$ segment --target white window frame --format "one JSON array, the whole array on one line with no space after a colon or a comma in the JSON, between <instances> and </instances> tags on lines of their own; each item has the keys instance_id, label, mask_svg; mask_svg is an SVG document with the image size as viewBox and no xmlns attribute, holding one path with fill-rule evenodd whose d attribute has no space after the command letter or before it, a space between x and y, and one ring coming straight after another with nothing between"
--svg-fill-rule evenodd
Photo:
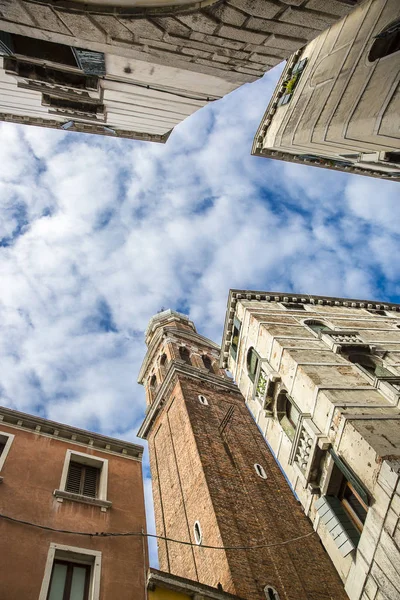
<instances>
[{"instance_id":1,"label":"white window frame","mask_svg":"<svg viewBox=\"0 0 400 600\"><path fill-rule=\"evenodd\" d=\"M100 473L97 499L102 500L107 500L108 469L108 460L95 456L73 450L67 450L62 473L60 485L60 490L65 491L70 463L71 461L86 465L93 466L99 469Z\"/></svg>"},{"instance_id":2,"label":"white window frame","mask_svg":"<svg viewBox=\"0 0 400 600\"><path fill-rule=\"evenodd\" d=\"M267 475L265 470L261 464L257 463L255 463L254 466L254 468L258 476L263 479L267 479Z\"/></svg>"},{"instance_id":3,"label":"white window frame","mask_svg":"<svg viewBox=\"0 0 400 600\"><path fill-rule=\"evenodd\" d=\"M0 441L5 444L3 451L0 456L0 473L1 471L15 437L15 435L8 432L2 431L0 431Z\"/></svg>"},{"instance_id":4,"label":"white window frame","mask_svg":"<svg viewBox=\"0 0 400 600\"><path fill-rule=\"evenodd\" d=\"M193 528L195 541L197 545L201 545L202 543L203 536L201 526L199 520L195 521ZM196 525L198 529L198 531L197 532Z\"/></svg>"},{"instance_id":5,"label":"white window frame","mask_svg":"<svg viewBox=\"0 0 400 600\"><path fill-rule=\"evenodd\" d=\"M200 394L199 396L198 394L198 399L201 404L208 407L209 403L207 399L204 395Z\"/></svg>"},{"instance_id":6,"label":"white window frame","mask_svg":"<svg viewBox=\"0 0 400 600\"><path fill-rule=\"evenodd\" d=\"M54 490L54 494L60 503L65 499L80 501L91 504L100 506L103 513L112 506L111 502L107 500L108 474L108 460L100 457L68 449L65 458L61 478L60 485L58 490ZM96 498L91 498L81 495L71 493L66 490L66 486L69 468L71 461L86 465L93 466L99 469L100 473L98 491Z\"/></svg>"},{"instance_id":7,"label":"white window frame","mask_svg":"<svg viewBox=\"0 0 400 600\"><path fill-rule=\"evenodd\" d=\"M102 553L96 550L70 546L54 543L50 543L50 547L48 552L42 584L38 600L46 600L48 595L51 577L54 561L58 559L69 561L74 563L91 564L91 570L88 600L99 600L100 596L101 559Z\"/></svg>"}]
</instances>

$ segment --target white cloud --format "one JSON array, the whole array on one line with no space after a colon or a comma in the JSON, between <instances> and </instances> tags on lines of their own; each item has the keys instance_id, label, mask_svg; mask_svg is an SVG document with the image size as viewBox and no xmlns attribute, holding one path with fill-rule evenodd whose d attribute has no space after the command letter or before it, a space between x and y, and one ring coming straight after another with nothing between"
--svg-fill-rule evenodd
<instances>
[{"instance_id":1,"label":"white cloud","mask_svg":"<svg viewBox=\"0 0 400 600\"><path fill-rule=\"evenodd\" d=\"M29 412L39 412L53 419L133 440L144 413L143 391L135 383L145 351L143 333L149 318L162 307L187 308L200 331L219 343L229 287L268 289L337 295L395 298L399 273L394 258L398 249L397 224L400 218L396 184L250 157L251 141L282 67L255 84L246 86L202 110L176 128L166 146L2 124L0 128L0 279L0 360L2 374L0 388L3 404Z\"/></svg>"}]
</instances>

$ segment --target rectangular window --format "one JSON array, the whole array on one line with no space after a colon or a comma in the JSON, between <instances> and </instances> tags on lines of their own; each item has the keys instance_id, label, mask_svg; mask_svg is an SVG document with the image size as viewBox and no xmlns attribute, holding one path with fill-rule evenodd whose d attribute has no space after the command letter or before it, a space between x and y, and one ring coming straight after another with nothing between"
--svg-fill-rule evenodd
<instances>
[{"instance_id":1,"label":"rectangular window","mask_svg":"<svg viewBox=\"0 0 400 600\"><path fill-rule=\"evenodd\" d=\"M95 498L97 497L99 474L100 476L100 469L94 466L84 465L71 460L69 466L65 490L69 492Z\"/></svg>"},{"instance_id":2,"label":"rectangular window","mask_svg":"<svg viewBox=\"0 0 400 600\"><path fill-rule=\"evenodd\" d=\"M54 494L61 503L64 500L69 500L92 504L93 505L100 506L102 511L105 511L113 505L107 498L108 472L108 460L92 455L71 450L67 450L62 473L59 489L54 490Z\"/></svg>"},{"instance_id":3,"label":"rectangular window","mask_svg":"<svg viewBox=\"0 0 400 600\"><path fill-rule=\"evenodd\" d=\"M236 359L239 339L241 326L241 323L235 316L234 321L232 334L231 347L230 351L233 358Z\"/></svg>"},{"instance_id":4,"label":"rectangular window","mask_svg":"<svg viewBox=\"0 0 400 600\"><path fill-rule=\"evenodd\" d=\"M39 600L100 600L101 552L94 550L51 543L48 553L45 570L40 593Z\"/></svg>"},{"instance_id":5,"label":"rectangular window","mask_svg":"<svg viewBox=\"0 0 400 600\"><path fill-rule=\"evenodd\" d=\"M91 568L89 565L58 560L54 560L49 590L48 600L88 600Z\"/></svg>"},{"instance_id":6,"label":"rectangular window","mask_svg":"<svg viewBox=\"0 0 400 600\"><path fill-rule=\"evenodd\" d=\"M285 308L289 310L305 310L305 309L304 305L299 303L293 302L282 302L281 305Z\"/></svg>"},{"instance_id":7,"label":"rectangular window","mask_svg":"<svg viewBox=\"0 0 400 600\"><path fill-rule=\"evenodd\" d=\"M352 484L345 479L343 479L342 485L339 494L339 498L344 508L352 521L361 533L367 515L368 507L356 490Z\"/></svg>"}]
</instances>

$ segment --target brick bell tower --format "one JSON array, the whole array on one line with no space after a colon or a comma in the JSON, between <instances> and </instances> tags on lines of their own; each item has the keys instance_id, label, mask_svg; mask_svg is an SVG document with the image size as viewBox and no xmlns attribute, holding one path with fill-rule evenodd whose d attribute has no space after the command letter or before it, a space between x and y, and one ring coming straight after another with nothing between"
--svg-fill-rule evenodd
<instances>
[{"instance_id":1,"label":"brick bell tower","mask_svg":"<svg viewBox=\"0 0 400 600\"><path fill-rule=\"evenodd\" d=\"M138 379L146 388L147 412L138 436L148 440L153 488L157 535L190 542L193 546L158 540L160 569L216 587L220 583L224 590L249 600L343 600L347 598L340 580L322 546L314 535L282 545L284 541L312 533L312 527L295 498L248 410L239 389L219 366L219 347L199 334L188 317L167 309L151 319L146 334L148 349ZM255 546L265 544L272 546L245 550L229 548ZM204 546L218 546L226 549L209 549Z\"/></svg>"}]
</instances>

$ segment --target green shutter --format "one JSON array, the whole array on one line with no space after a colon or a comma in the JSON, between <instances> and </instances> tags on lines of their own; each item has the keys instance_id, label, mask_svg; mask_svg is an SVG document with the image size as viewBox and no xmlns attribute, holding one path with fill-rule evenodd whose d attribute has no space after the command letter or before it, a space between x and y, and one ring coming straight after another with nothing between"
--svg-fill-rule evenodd
<instances>
[{"instance_id":1,"label":"green shutter","mask_svg":"<svg viewBox=\"0 0 400 600\"><path fill-rule=\"evenodd\" d=\"M329 451L336 465L344 476L353 486L359 495L365 503L365 504L369 505L369 495L365 489L361 482L358 478L344 462L334 451L335 450L331 449Z\"/></svg>"}]
</instances>

